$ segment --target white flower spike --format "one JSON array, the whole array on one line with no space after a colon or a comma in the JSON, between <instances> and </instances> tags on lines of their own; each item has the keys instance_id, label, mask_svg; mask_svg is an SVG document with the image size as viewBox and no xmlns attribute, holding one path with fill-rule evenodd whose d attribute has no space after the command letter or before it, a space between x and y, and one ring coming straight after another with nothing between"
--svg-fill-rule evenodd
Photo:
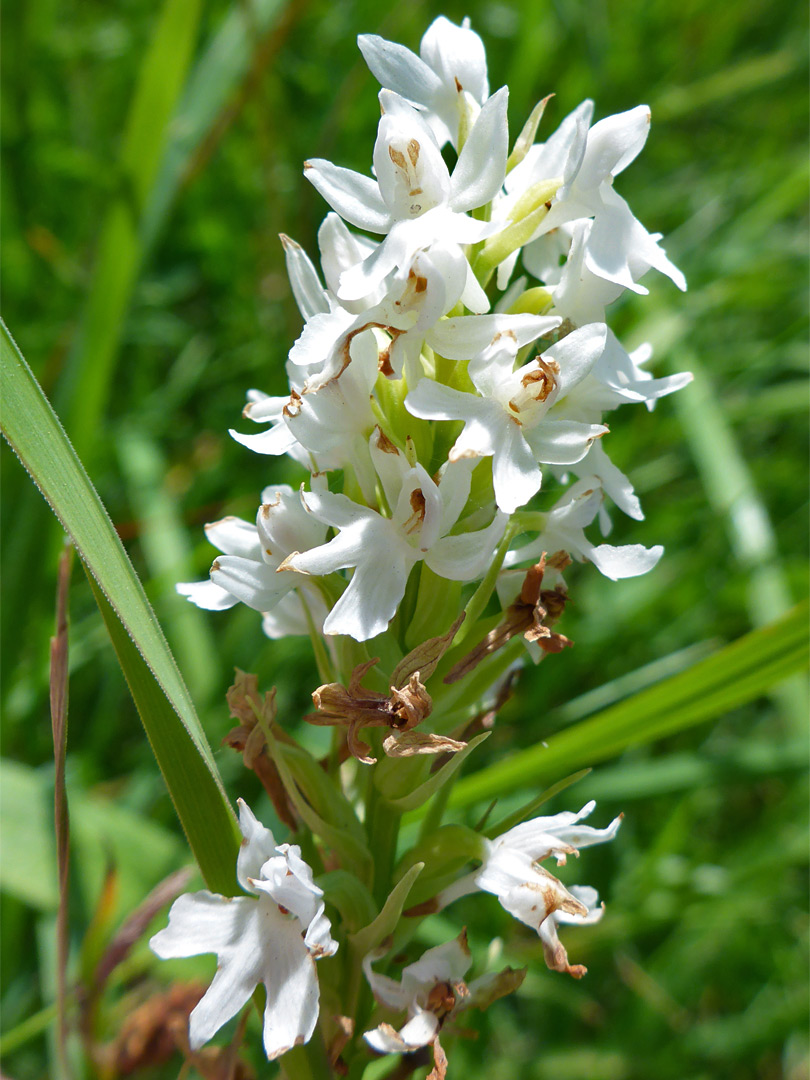
<instances>
[{"instance_id":1,"label":"white flower spike","mask_svg":"<svg viewBox=\"0 0 810 1080\"><path fill-rule=\"evenodd\" d=\"M275 1059L293 1047L307 1042L313 1034L319 1011L319 992L314 960L333 955L338 946L331 936L321 891L314 883L310 867L301 859L298 846L276 845L271 831L261 825L244 802L239 799L240 827L244 839L237 859L237 875L240 885L253 896L225 897L205 891L182 895L171 907L168 926L151 938L150 947L162 959L187 957L212 952L218 955L218 970L210 987L192 1012L189 1023L189 1043L192 1050L198 1049L244 1006L259 983L264 984L267 994L263 1028L264 1046L268 1059Z\"/></svg>"}]
</instances>

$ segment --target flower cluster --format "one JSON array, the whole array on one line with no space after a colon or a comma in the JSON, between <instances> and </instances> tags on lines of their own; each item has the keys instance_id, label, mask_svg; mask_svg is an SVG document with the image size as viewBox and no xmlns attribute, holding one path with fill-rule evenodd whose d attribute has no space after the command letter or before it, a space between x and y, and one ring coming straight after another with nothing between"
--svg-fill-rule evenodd
<instances>
[{"instance_id":1,"label":"flower cluster","mask_svg":"<svg viewBox=\"0 0 810 1080\"><path fill-rule=\"evenodd\" d=\"M516 989L523 974L509 970L464 983L471 959L464 934L405 967L398 981L374 968L391 949L382 940L404 909L398 886L419 863L421 899L405 916L418 917L474 890L493 893L503 908L540 935L548 967L580 977L558 937L558 925L594 923L603 913L593 888L564 885L539 863L615 837L621 819L600 830L579 823L593 808L523 821L490 839L461 825L462 847L444 851L454 867L479 866L456 879L432 847L426 856L396 850L399 815L430 800L454 775L454 760L431 772L425 754L467 755L486 737L479 700L527 650L536 660L571 644L552 628L564 611L567 593L562 574L572 561L589 562L612 580L644 574L657 564L663 548L603 543L585 534L597 521L603 537L610 532L609 503L636 520L644 517L632 484L607 454L605 415L630 402L648 406L689 382L688 373L654 379L647 345L629 354L606 324L606 308L626 291L645 294L641 279L653 268L685 289L683 276L613 187L615 179L643 149L651 116L645 105L593 123L593 102L583 102L540 142L535 139L549 99L539 102L515 141L509 142L506 86L491 93L483 44L466 20L460 27L441 17L422 38L420 55L376 36L360 36L359 47L380 88L381 115L368 175L316 158L305 163L304 174L331 208L319 230L320 270L296 241L282 237L290 284L304 323L287 359L288 397L250 390L243 416L261 429L230 434L255 454L291 456L306 477L298 490L278 484L265 488L255 523L228 517L205 528L218 551L208 580L177 586L195 605L218 611L242 602L261 613L266 635L311 634L324 678L306 721L335 727L332 755L318 764L278 726L272 694L262 702L249 676L233 689L239 728L231 742L260 777L282 820L308 837L307 854L352 879L349 923L367 900L369 922L351 938L348 1005L333 979L332 1061L369 1016L352 1014L362 973L380 1005L365 1042L379 1053L434 1046L435 1078L447 1067L438 1032L456 1013ZM313 960L336 952L322 892L296 846L280 845L241 803L238 879L247 895L230 900L204 892L180 898L151 946L162 957L215 951L220 965L211 987L191 1016L190 1045L197 1048L240 1008L260 982L268 989L263 1038L269 1058L311 1038L320 997ZM367 772L362 784L339 767L352 754ZM356 644L377 638L378 659Z\"/></svg>"},{"instance_id":2,"label":"flower cluster","mask_svg":"<svg viewBox=\"0 0 810 1080\"><path fill-rule=\"evenodd\" d=\"M508 566L560 549L615 578L634 576L654 567L663 549L591 543L584 531L598 515L603 533L610 529L605 499L636 520L644 516L631 484L604 450L604 414L627 402L653 404L690 380L687 374L654 379L644 368L650 349L628 353L605 324L605 308L626 290L645 294L640 278L654 267L684 289L683 277L614 189L614 179L641 151L649 131L650 109L640 106L592 124L593 102L585 101L543 142L533 141L546 102L537 107L509 153L506 86L491 94L481 38L439 17L423 37L420 56L376 36L360 36L360 50L382 86L372 177L317 159L305 162L305 175L332 208L318 234L323 278L300 245L283 236L288 274L305 326L288 357L289 398L250 391L244 416L264 428L259 434L231 434L260 455L291 455L311 476L300 494L282 486L265 490L255 525L231 519L208 526L209 539L224 553L212 566L210 582L179 587L199 606L220 609L241 601L263 613L269 635L307 632L306 611L324 633L365 640L383 633L400 606L412 568L422 562L444 580L468 582L483 576L510 520L546 486L572 482L547 512L536 539L507 555ZM442 151L449 142L457 159L451 172Z\"/></svg>"}]
</instances>

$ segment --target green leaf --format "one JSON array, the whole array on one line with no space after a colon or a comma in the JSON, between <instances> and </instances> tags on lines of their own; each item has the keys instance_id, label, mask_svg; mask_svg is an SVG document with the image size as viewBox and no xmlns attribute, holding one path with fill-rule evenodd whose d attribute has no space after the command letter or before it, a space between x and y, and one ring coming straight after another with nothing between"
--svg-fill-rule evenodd
<instances>
[{"instance_id":1,"label":"green leaf","mask_svg":"<svg viewBox=\"0 0 810 1080\"><path fill-rule=\"evenodd\" d=\"M391 806L402 812L413 810L422 805L447 783L461 766L466 757L479 745L489 737L490 732L483 732L471 740L464 749L452 755L447 762L414 790L405 796L389 801Z\"/></svg>"},{"instance_id":2,"label":"green leaf","mask_svg":"<svg viewBox=\"0 0 810 1080\"><path fill-rule=\"evenodd\" d=\"M213 891L229 895L237 894L235 870L239 839L233 816L217 777L212 772L205 757L199 753L186 728L177 721L177 716L146 663L102 592L91 578L91 586L146 732L189 843L206 882Z\"/></svg>"},{"instance_id":3,"label":"green leaf","mask_svg":"<svg viewBox=\"0 0 810 1080\"><path fill-rule=\"evenodd\" d=\"M416 879L423 869L424 863L416 863L407 871L388 896L381 911L374 921L350 937L351 944L358 954L364 956L392 933L396 927L406 900Z\"/></svg>"},{"instance_id":4,"label":"green leaf","mask_svg":"<svg viewBox=\"0 0 810 1080\"><path fill-rule=\"evenodd\" d=\"M458 807L513 792L517 788L533 785L543 778L612 758L628 747L647 744L701 722L709 721L757 698L784 679L808 668L808 604L799 605L784 617L769 626L755 630L692 667L547 739L547 743L529 748L460 781L452 793L448 805Z\"/></svg>"},{"instance_id":5,"label":"green leaf","mask_svg":"<svg viewBox=\"0 0 810 1080\"><path fill-rule=\"evenodd\" d=\"M364 881L370 876L373 865L373 859L361 833L327 822L305 798L294 773L291 763L296 748L285 746L275 739L269 730L265 730L268 752L277 768L284 787L298 813L307 827L337 853L346 867L354 871ZM297 756L296 766L300 768L301 756L306 753L302 751ZM302 781L307 779L305 774L300 773Z\"/></svg>"},{"instance_id":6,"label":"green leaf","mask_svg":"<svg viewBox=\"0 0 810 1080\"><path fill-rule=\"evenodd\" d=\"M376 917L376 907L370 891L355 875L339 868L319 876L315 883L323 890L325 899L337 909L344 925L349 932L357 931Z\"/></svg>"},{"instance_id":7,"label":"green leaf","mask_svg":"<svg viewBox=\"0 0 810 1080\"><path fill-rule=\"evenodd\" d=\"M484 834L491 839L496 838L534 815L540 807L560 793L589 774L592 770L588 768L583 768L552 785L525 805L496 824L487 828Z\"/></svg>"},{"instance_id":8,"label":"green leaf","mask_svg":"<svg viewBox=\"0 0 810 1080\"><path fill-rule=\"evenodd\" d=\"M0 424L5 436L67 532L98 587L96 591L101 610L184 829L209 887L220 892L232 889L238 840L236 824L192 701L134 569L99 498L57 418L4 325L0 322Z\"/></svg>"}]
</instances>

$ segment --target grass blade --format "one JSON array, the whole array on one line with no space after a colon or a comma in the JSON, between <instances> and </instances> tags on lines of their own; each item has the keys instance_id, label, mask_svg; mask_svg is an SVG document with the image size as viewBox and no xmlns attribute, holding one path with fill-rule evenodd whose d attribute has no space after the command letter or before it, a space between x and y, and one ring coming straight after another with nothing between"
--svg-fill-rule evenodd
<instances>
[{"instance_id":1,"label":"grass blade","mask_svg":"<svg viewBox=\"0 0 810 1080\"><path fill-rule=\"evenodd\" d=\"M94 272L82 326L72 354L68 380L68 429L73 432L78 453L83 456L91 446L107 403L116 356L133 287L141 261L140 219L160 164L169 125L190 64L200 18L201 0L165 0L140 70L126 125L120 161L121 179L119 194L113 201L102 224Z\"/></svg>"},{"instance_id":2,"label":"grass blade","mask_svg":"<svg viewBox=\"0 0 810 1080\"><path fill-rule=\"evenodd\" d=\"M630 746L642 745L718 716L757 698L785 679L808 669L808 605L804 603L770 626L755 630L680 674L672 677L547 739L548 745L538 744L458 782L448 804L459 807L512 792L517 788L535 784L539 779L608 759Z\"/></svg>"},{"instance_id":3,"label":"grass blade","mask_svg":"<svg viewBox=\"0 0 810 1080\"><path fill-rule=\"evenodd\" d=\"M50 702L55 765L54 780L54 813L59 901L57 916L57 954L56 989L57 1023L56 1045L57 1059L61 1075L66 1078L70 1076L67 1048L68 1032L66 1014L67 986L67 968L69 949L69 868L70 832L68 803L65 785L65 770L68 710L69 589L72 564L72 548L65 547L59 562L55 632L50 643Z\"/></svg>"},{"instance_id":4,"label":"grass blade","mask_svg":"<svg viewBox=\"0 0 810 1080\"><path fill-rule=\"evenodd\" d=\"M2 392L2 431L70 536L93 578L101 610L182 824L209 887L224 892L233 881L237 836L235 820L191 699L138 578L104 508L56 416L5 327L0 322L0 388Z\"/></svg>"}]
</instances>

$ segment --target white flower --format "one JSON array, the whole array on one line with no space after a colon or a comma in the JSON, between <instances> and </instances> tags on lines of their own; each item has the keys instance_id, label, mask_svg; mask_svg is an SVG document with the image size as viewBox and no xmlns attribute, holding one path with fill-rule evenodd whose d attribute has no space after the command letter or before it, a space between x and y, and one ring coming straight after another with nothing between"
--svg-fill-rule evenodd
<instances>
[{"instance_id":1,"label":"white flower","mask_svg":"<svg viewBox=\"0 0 810 1080\"><path fill-rule=\"evenodd\" d=\"M313 518L340 531L329 543L287 558L282 569L322 576L344 568L355 568L351 581L323 624L326 634L347 634L360 641L384 632L405 592L408 575L416 562L423 559L434 572L451 580L469 581L483 574L506 525L506 516L498 513L487 528L458 535L447 535L457 522L469 497L471 462L447 466L437 484L420 464L410 466L399 450L376 429L370 441L371 454L391 511L390 519L341 495L325 491L305 493L304 500Z\"/></svg>"},{"instance_id":2,"label":"white flower","mask_svg":"<svg viewBox=\"0 0 810 1080\"><path fill-rule=\"evenodd\" d=\"M579 977L585 969L570 967L556 933L556 925L563 922L588 923L598 921L602 910L596 908L597 896L594 890L587 887L572 887L570 891L555 877L538 864L543 860L553 856L559 865L565 864L568 855L578 855L581 848L614 839L621 823L621 814L604 829L596 829L579 823L596 808L592 800L577 813L567 812L537 818L521 823L493 840L483 839L482 866L445 890L438 898L439 907L443 908L456 899L478 889L494 894L506 911L540 934L549 966Z\"/></svg>"},{"instance_id":3,"label":"white flower","mask_svg":"<svg viewBox=\"0 0 810 1080\"><path fill-rule=\"evenodd\" d=\"M549 512L543 530L536 539L507 554L505 565L510 567L538 557L544 552L553 553L562 549L577 560L592 562L603 575L614 580L644 575L655 566L663 553L663 546L656 545L649 549L637 544L618 546L603 544L595 546L585 536L584 529L599 514L604 495L598 476L588 476L573 484ZM633 494L631 489L625 495Z\"/></svg>"},{"instance_id":4,"label":"white flower","mask_svg":"<svg viewBox=\"0 0 810 1080\"><path fill-rule=\"evenodd\" d=\"M419 57L402 45L388 41L376 35L359 35L358 45L372 73L383 87L394 91L414 104L427 110L425 118L432 128L440 145L448 141L456 145L461 114L468 100L480 107L488 97L487 63L483 41L471 28L467 18L460 27L441 15L430 26L422 38Z\"/></svg>"},{"instance_id":5,"label":"white flower","mask_svg":"<svg viewBox=\"0 0 810 1080\"><path fill-rule=\"evenodd\" d=\"M595 275L637 292L647 292L635 282L652 266L667 275L682 291L687 287L683 274L672 264L659 244L660 235L650 234L633 215L627 203L613 188L614 178L632 162L642 149L649 133L651 115L648 105L641 106L601 120L587 132L583 148L582 130L589 117L589 110L580 107L564 176L564 184L558 191L550 211L540 227L543 233L575 219L592 216L594 221L586 242L585 264Z\"/></svg>"},{"instance_id":6,"label":"white flower","mask_svg":"<svg viewBox=\"0 0 810 1080\"><path fill-rule=\"evenodd\" d=\"M465 426L449 454L452 461L471 456L493 456L493 480L496 502L501 510L510 513L528 501L541 487L542 473L538 463L571 464L583 458L594 440L608 431L600 424L548 417L549 410L589 373L604 348L606 328L598 323L570 333L530 363L513 372L518 345L526 343L512 334L500 334L488 351L471 361L468 369L478 395L423 379L405 400L407 409L420 418L464 420ZM525 339L532 340L544 327ZM550 323L539 318L536 323Z\"/></svg>"},{"instance_id":7,"label":"white flower","mask_svg":"<svg viewBox=\"0 0 810 1080\"><path fill-rule=\"evenodd\" d=\"M151 938L150 947L162 959L187 957L210 952L217 954L218 968L212 984L189 1017L189 1044L195 1051L241 1009L260 982L267 991L263 1030L264 1048L269 1059L276 1058L294 1046L308 1042L314 1030L319 1010L319 988L313 960L333 955L338 945L331 937L329 921L324 914L323 892L314 883L311 869L301 858L298 846L276 845L271 832L260 824L243 801L239 800L240 826L244 839L236 862L239 885L253 896L225 897L205 891L183 895L171 907L168 926Z\"/></svg>"},{"instance_id":8,"label":"white flower","mask_svg":"<svg viewBox=\"0 0 810 1080\"><path fill-rule=\"evenodd\" d=\"M376 234L387 234L385 240L363 261L342 273L338 297L343 301L356 301L373 293L390 273L401 285L407 280L415 254L436 241L460 245L478 242L498 230L500 225L473 219L466 212L487 204L501 188L505 174L508 134L506 114L507 92L505 87L487 100L470 132L451 176L432 131L420 113L398 95L386 89L380 92L383 112L374 151L376 180L319 158L305 163L305 174L324 198L347 222ZM478 299L478 310L486 310L485 296L469 282Z\"/></svg>"},{"instance_id":9,"label":"white flower","mask_svg":"<svg viewBox=\"0 0 810 1080\"><path fill-rule=\"evenodd\" d=\"M307 387L315 388L340 374L352 359L349 349L353 340L369 328L377 328L388 336L389 344L381 351L378 359L380 371L387 376L400 378L404 372L414 386L421 374L419 356L424 343L432 344L431 330L439 320L465 296L471 273L469 263L459 247L436 242L428 250L415 253L405 285L396 281L380 302L356 314L339 307L310 319L290 353L290 361L297 365L321 364L317 378L310 376Z\"/></svg>"},{"instance_id":10,"label":"white flower","mask_svg":"<svg viewBox=\"0 0 810 1080\"><path fill-rule=\"evenodd\" d=\"M178 584L176 590L202 609L225 610L240 601L263 613L269 612L291 591L307 583L291 572L277 570L289 553L322 543L326 529L305 510L299 494L285 484L265 488L255 525L232 516L205 526L207 537L223 553L211 566L210 581ZM314 591L307 590L310 594L307 599L318 610L322 603ZM285 607L288 616L300 611L300 602ZM276 628L276 621L269 620L266 629Z\"/></svg>"},{"instance_id":11,"label":"white flower","mask_svg":"<svg viewBox=\"0 0 810 1080\"><path fill-rule=\"evenodd\" d=\"M459 937L446 944L427 950L419 960L403 968L401 982L373 972L372 965L384 952L369 953L363 960L363 969L376 999L394 1011L408 1011L408 1021L398 1032L389 1024L383 1023L373 1030L365 1032L364 1037L371 1047L379 1053L409 1052L430 1044L438 1033L442 1022L471 991L462 980L472 961L465 934L463 931Z\"/></svg>"}]
</instances>

